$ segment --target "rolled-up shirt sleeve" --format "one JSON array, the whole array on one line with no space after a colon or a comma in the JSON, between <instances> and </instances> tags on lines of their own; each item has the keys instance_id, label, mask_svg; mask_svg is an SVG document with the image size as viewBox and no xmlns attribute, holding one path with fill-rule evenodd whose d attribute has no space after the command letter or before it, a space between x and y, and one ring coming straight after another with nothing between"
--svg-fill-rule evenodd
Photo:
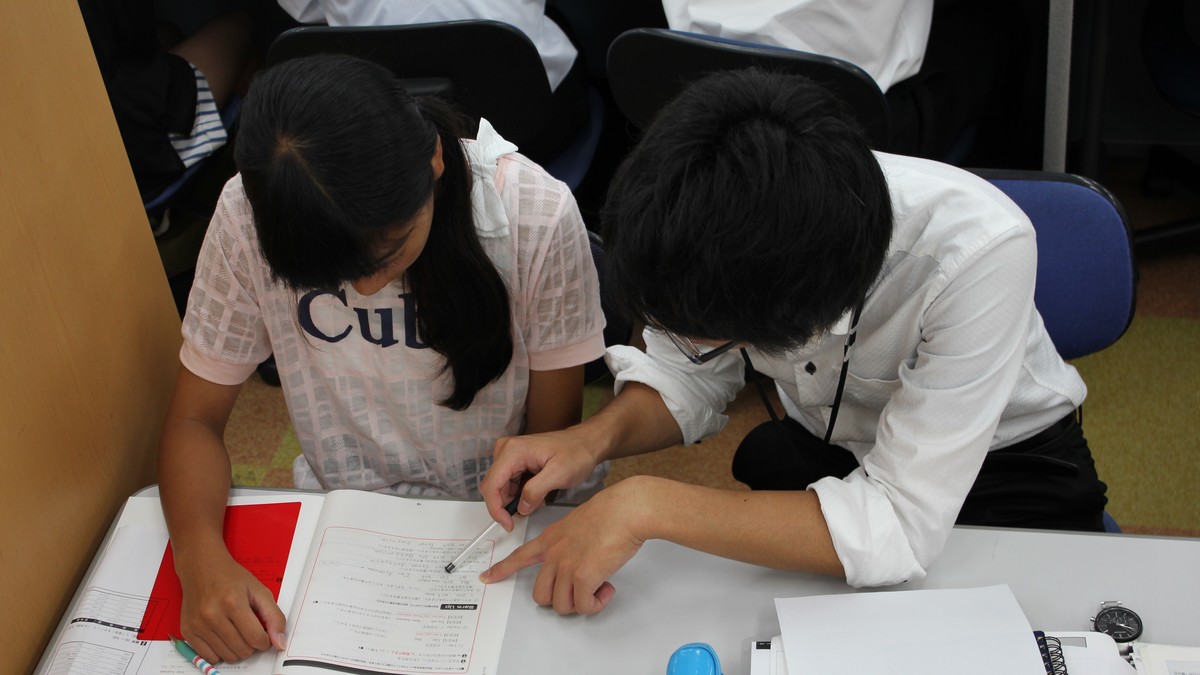
<instances>
[{"instance_id":1,"label":"rolled-up shirt sleeve","mask_svg":"<svg viewBox=\"0 0 1200 675\"><path fill-rule=\"evenodd\" d=\"M848 583L854 586L886 585L924 577L929 564L941 553L963 503L976 478L1022 366L1033 308L1036 250L1032 231L1013 229L982 246L930 288L915 359L899 367L900 387L886 401L879 419L874 446L862 457L861 466L844 479L824 478L809 487L817 493Z\"/></svg>"},{"instance_id":2,"label":"rolled-up shirt sleeve","mask_svg":"<svg viewBox=\"0 0 1200 675\"><path fill-rule=\"evenodd\" d=\"M689 445L720 432L729 420L723 412L728 403L734 399L744 383L744 366L736 351L731 351L701 365L690 363L661 332L647 328L643 333L647 352L628 346L609 346L605 356L607 365L614 375L614 390L618 395L627 382L640 382L658 392L681 430L684 444Z\"/></svg>"}]
</instances>

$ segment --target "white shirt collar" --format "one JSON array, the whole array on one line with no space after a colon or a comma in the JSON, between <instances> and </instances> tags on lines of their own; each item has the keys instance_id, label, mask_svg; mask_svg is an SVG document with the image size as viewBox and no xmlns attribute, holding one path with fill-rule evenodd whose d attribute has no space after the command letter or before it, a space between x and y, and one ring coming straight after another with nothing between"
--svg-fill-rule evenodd
<instances>
[{"instance_id":1,"label":"white shirt collar","mask_svg":"<svg viewBox=\"0 0 1200 675\"><path fill-rule=\"evenodd\" d=\"M840 317L827 331L828 334L835 335L845 335L849 333L852 324L854 308L851 308Z\"/></svg>"}]
</instances>

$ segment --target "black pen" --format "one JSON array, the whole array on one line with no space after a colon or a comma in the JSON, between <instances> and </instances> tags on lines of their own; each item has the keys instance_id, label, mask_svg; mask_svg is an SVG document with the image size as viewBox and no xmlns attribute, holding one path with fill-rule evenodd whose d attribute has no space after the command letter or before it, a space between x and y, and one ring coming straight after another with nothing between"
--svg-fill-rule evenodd
<instances>
[{"instance_id":1,"label":"black pen","mask_svg":"<svg viewBox=\"0 0 1200 675\"><path fill-rule=\"evenodd\" d=\"M493 534L497 528L501 527L499 521L494 521L461 551L462 552L443 568L448 573L452 573L480 543ZM533 474L526 471L518 482L516 495L505 507L505 511L511 516L515 516L523 489L526 483Z\"/></svg>"}]
</instances>

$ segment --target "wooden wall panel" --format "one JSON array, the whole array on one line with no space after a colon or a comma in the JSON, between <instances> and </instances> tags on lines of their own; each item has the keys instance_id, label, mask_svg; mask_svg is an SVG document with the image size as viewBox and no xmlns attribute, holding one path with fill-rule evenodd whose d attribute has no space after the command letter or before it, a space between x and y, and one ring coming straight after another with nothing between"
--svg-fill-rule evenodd
<instances>
[{"instance_id":1,"label":"wooden wall panel","mask_svg":"<svg viewBox=\"0 0 1200 675\"><path fill-rule=\"evenodd\" d=\"M179 321L75 0L0 3L0 201L0 450L4 479L0 504L0 651L10 672L31 672L114 514L128 494L154 481L156 443L178 361Z\"/></svg>"}]
</instances>

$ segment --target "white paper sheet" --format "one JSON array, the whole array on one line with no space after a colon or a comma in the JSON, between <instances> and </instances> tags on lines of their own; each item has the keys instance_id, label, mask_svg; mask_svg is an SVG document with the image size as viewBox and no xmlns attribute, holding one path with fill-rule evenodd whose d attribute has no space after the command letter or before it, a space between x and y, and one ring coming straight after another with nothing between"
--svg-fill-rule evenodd
<instances>
[{"instance_id":1,"label":"white paper sheet","mask_svg":"<svg viewBox=\"0 0 1200 675\"><path fill-rule=\"evenodd\" d=\"M833 595L775 599L790 675L822 675L876 673L933 675L971 673L975 675L1044 675L1045 670L1032 629L1007 585L978 588L905 591L872 591Z\"/></svg>"},{"instance_id":2,"label":"white paper sheet","mask_svg":"<svg viewBox=\"0 0 1200 675\"><path fill-rule=\"evenodd\" d=\"M1147 675L1200 675L1200 647L1194 647L1137 642L1133 645L1134 659L1138 666L1138 672Z\"/></svg>"}]
</instances>

